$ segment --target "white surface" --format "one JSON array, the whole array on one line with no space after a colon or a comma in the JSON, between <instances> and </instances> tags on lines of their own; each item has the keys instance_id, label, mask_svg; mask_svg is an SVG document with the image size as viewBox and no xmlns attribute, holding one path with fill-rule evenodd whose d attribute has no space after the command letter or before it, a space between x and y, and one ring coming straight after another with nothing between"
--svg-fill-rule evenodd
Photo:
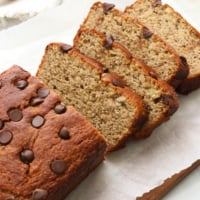
<instances>
[{"instance_id":1,"label":"white surface","mask_svg":"<svg viewBox=\"0 0 200 200\"><path fill-rule=\"evenodd\" d=\"M63 1L61 0L15 0L0 0L0 30L4 28L7 28L14 25L24 21L36 15L42 11L46 10L60 4Z\"/></svg>"},{"instance_id":2,"label":"white surface","mask_svg":"<svg viewBox=\"0 0 200 200\"><path fill-rule=\"evenodd\" d=\"M163 200L199 200L200 198L200 189L199 191L200 185L200 167L197 168L197 169L186 178L166 196Z\"/></svg>"},{"instance_id":3,"label":"white surface","mask_svg":"<svg viewBox=\"0 0 200 200\"><path fill-rule=\"evenodd\" d=\"M165 179L185 168L189 166L196 160L200 158L200 109L199 105L200 99L200 89L185 97L180 97L180 107L171 120L159 127L150 138L143 141L134 142L130 142L127 147L107 157L104 163L100 166L81 184L65 199L68 200L132 200L158 185ZM63 4L51 10L44 12L25 22L12 28L0 32L0 72L14 64L18 64L29 71L33 74L36 72L47 44L53 41L72 43L72 40L81 23L86 16L88 11L94 0L80 1L82 0L65 0ZM176 0L176 6L172 0L166 0L171 3L200 30L199 17L198 10L199 6L198 1L190 9L191 1L183 0ZM183 195L174 198L172 193L165 198L168 200L176 199L187 200L192 198L184 192L189 190L189 195L194 192L187 185L183 185L173 193ZM110 0L106 2L114 2L117 8L123 9L125 6L131 4L134 0L128 0L124 1L120 0ZM193 183L199 185L199 176L193 176L188 184ZM200 192L196 196L200 200Z\"/></svg>"}]
</instances>

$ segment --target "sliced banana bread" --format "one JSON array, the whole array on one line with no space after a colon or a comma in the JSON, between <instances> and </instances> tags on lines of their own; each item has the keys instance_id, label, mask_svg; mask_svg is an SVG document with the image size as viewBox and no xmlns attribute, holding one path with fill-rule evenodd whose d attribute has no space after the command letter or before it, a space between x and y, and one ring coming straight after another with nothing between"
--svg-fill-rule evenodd
<instances>
[{"instance_id":1,"label":"sliced banana bread","mask_svg":"<svg viewBox=\"0 0 200 200\"><path fill-rule=\"evenodd\" d=\"M184 79L188 76L188 66L184 64L176 53L173 48L168 45L158 36L154 34L148 29L136 20L130 17L128 17L118 10L114 8L114 5L105 3L97 2L91 8L87 17L83 22L82 27L91 28L95 29L101 32L112 35L115 41L119 42L129 50L137 59L141 59L145 64L151 67L156 70L159 75L161 79L166 81L175 87Z\"/></svg>"},{"instance_id":2,"label":"sliced banana bread","mask_svg":"<svg viewBox=\"0 0 200 200\"><path fill-rule=\"evenodd\" d=\"M146 66L137 60L131 57L131 55L123 46L116 42L114 42L111 35L107 36L107 37L103 34L91 29L80 29L77 34L74 40L74 47L78 49L82 53L100 62L105 66L106 66L109 72L115 72L119 74L130 88L137 92L144 100L148 108L149 112L149 117L147 122L143 126L137 134L133 134L135 138L141 138L149 136L156 127L164 121L166 120L177 110L178 104L177 96L172 87L171 87L164 81L155 80L157 79L156 72Z\"/></svg>"},{"instance_id":3,"label":"sliced banana bread","mask_svg":"<svg viewBox=\"0 0 200 200\"><path fill-rule=\"evenodd\" d=\"M185 20L180 14L176 12L173 8L166 4L162 5L161 0L138 0L133 4L125 9L125 14L136 18L147 26L156 33L158 34L165 40L174 47L177 52L181 57L183 61L188 63L190 71L189 76L183 82L178 89L179 92L185 94L189 93L191 91L200 87L200 33Z\"/></svg>"},{"instance_id":4,"label":"sliced banana bread","mask_svg":"<svg viewBox=\"0 0 200 200\"><path fill-rule=\"evenodd\" d=\"M69 45L56 43L48 44L37 74L37 75L48 87L52 89L60 95L65 103L69 105L72 105L86 117L105 137L108 145L107 152L111 151L120 147L129 135L134 132L143 125L147 118L147 112L145 104L140 96L133 92L132 90L125 86L124 82L115 74L104 73L104 69L101 65L81 54L77 50L73 49Z\"/></svg>"}]
</instances>

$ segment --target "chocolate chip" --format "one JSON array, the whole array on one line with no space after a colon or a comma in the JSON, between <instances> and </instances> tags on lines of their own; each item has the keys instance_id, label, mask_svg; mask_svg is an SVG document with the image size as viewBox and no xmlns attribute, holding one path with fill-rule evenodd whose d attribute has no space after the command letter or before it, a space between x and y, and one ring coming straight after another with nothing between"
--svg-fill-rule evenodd
<instances>
[{"instance_id":1,"label":"chocolate chip","mask_svg":"<svg viewBox=\"0 0 200 200\"><path fill-rule=\"evenodd\" d=\"M64 139L65 140L69 139L70 137L70 132L66 129L68 128L64 127L59 131L59 134L58 134L60 138Z\"/></svg>"},{"instance_id":2,"label":"chocolate chip","mask_svg":"<svg viewBox=\"0 0 200 200\"><path fill-rule=\"evenodd\" d=\"M156 98L153 100L155 104L156 102L156 104L161 101L161 97L157 97L159 98Z\"/></svg>"},{"instance_id":3,"label":"chocolate chip","mask_svg":"<svg viewBox=\"0 0 200 200\"><path fill-rule=\"evenodd\" d=\"M16 87L22 90L23 89L27 87L28 83L26 80L18 80L15 84Z\"/></svg>"},{"instance_id":4,"label":"chocolate chip","mask_svg":"<svg viewBox=\"0 0 200 200\"><path fill-rule=\"evenodd\" d=\"M42 189L35 189L32 193L32 200L46 200L48 195L48 192L46 190Z\"/></svg>"},{"instance_id":5,"label":"chocolate chip","mask_svg":"<svg viewBox=\"0 0 200 200\"><path fill-rule=\"evenodd\" d=\"M57 174L63 174L65 171L67 167L66 163L62 160L55 160L51 163L51 167L50 165L52 171Z\"/></svg>"},{"instance_id":6,"label":"chocolate chip","mask_svg":"<svg viewBox=\"0 0 200 200\"><path fill-rule=\"evenodd\" d=\"M112 84L115 86L123 88L125 86L123 82L123 81L120 80L115 78L112 78Z\"/></svg>"},{"instance_id":7,"label":"chocolate chip","mask_svg":"<svg viewBox=\"0 0 200 200\"><path fill-rule=\"evenodd\" d=\"M169 95L165 94L167 95L162 95L162 100L165 105L169 105L174 104L174 99L172 95Z\"/></svg>"},{"instance_id":8,"label":"chocolate chip","mask_svg":"<svg viewBox=\"0 0 200 200\"><path fill-rule=\"evenodd\" d=\"M116 6L114 4L104 3L103 4L103 9L105 14L107 14L109 10L110 10Z\"/></svg>"},{"instance_id":9,"label":"chocolate chip","mask_svg":"<svg viewBox=\"0 0 200 200\"><path fill-rule=\"evenodd\" d=\"M157 80L158 79L156 74L152 71L150 71L149 74L151 77Z\"/></svg>"},{"instance_id":10,"label":"chocolate chip","mask_svg":"<svg viewBox=\"0 0 200 200\"><path fill-rule=\"evenodd\" d=\"M66 112L66 106L62 104L57 104L54 109L54 110L57 114L61 114L65 112Z\"/></svg>"},{"instance_id":11,"label":"chocolate chip","mask_svg":"<svg viewBox=\"0 0 200 200\"><path fill-rule=\"evenodd\" d=\"M0 80L0 90L2 87L2 82Z\"/></svg>"},{"instance_id":12,"label":"chocolate chip","mask_svg":"<svg viewBox=\"0 0 200 200\"><path fill-rule=\"evenodd\" d=\"M72 46L67 44L63 44L61 45L61 49L64 53L68 53L72 48Z\"/></svg>"},{"instance_id":13,"label":"chocolate chip","mask_svg":"<svg viewBox=\"0 0 200 200\"><path fill-rule=\"evenodd\" d=\"M21 161L27 164L28 164L32 162L34 158L34 154L32 150L27 149L23 150L20 154L20 157Z\"/></svg>"},{"instance_id":14,"label":"chocolate chip","mask_svg":"<svg viewBox=\"0 0 200 200\"><path fill-rule=\"evenodd\" d=\"M40 97L34 97L36 98L32 98L30 102L30 106L36 106L42 103L43 103L44 99Z\"/></svg>"},{"instance_id":15,"label":"chocolate chip","mask_svg":"<svg viewBox=\"0 0 200 200\"><path fill-rule=\"evenodd\" d=\"M145 116L140 117L135 123L135 127L137 128L139 128L147 121L147 117Z\"/></svg>"},{"instance_id":16,"label":"chocolate chip","mask_svg":"<svg viewBox=\"0 0 200 200\"><path fill-rule=\"evenodd\" d=\"M146 39L150 38L153 34L153 31L152 33L149 29L145 28L143 30L143 37Z\"/></svg>"},{"instance_id":17,"label":"chocolate chip","mask_svg":"<svg viewBox=\"0 0 200 200\"><path fill-rule=\"evenodd\" d=\"M103 68L103 72L105 73L109 73L109 69L107 68Z\"/></svg>"},{"instance_id":18,"label":"chocolate chip","mask_svg":"<svg viewBox=\"0 0 200 200\"><path fill-rule=\"evenodd\" d=\"M0 121L0 130L3 129L4 125L4 123L1 119Z\"/></svg>"},{"instance_id":19,"label":"chocolate chip","mask_svg":"<svg viewBox=\"0 0 200 200\"><path fill-rule=\"evenodd\" d=\"M47 88L42 88L38 90L37 93L39 97L44 98L48 96L50 92L51 91Z\"/></svg>"},{"instance_id":20,"label":"chocolate chip","mask_svg":"<svg viewBox=\"0 0 200 200\"><path fill-rule=\"evenodd\" d=\"M10 143L12 141L13 135L10 131L5 131L1 133L0 136L0 144L2 145L6 145Z\"/></svg>"},{"instance_id":21,"label":"chocolate chip","mask_svg":"<svg viewBox=\"0 0 200 200\"><path fill-rule=\"evenodd\" d=\"M35 128L39 128L44 124L45 120L42 116L39 115L35 116L32 120L32 126Z\"/></svg>"},{"instance_id":22,"label":"chocolate chip","mask_svg":"<svg viewBox=\"0 0 200 200\"><path fill-rule=\"evenodd\" d=\"M181 61L183 65L187 66L188 65L187 60L184 56L180 56Z\"/></svg>"},{"instance_id":23,"label":"chocolate chip","mask_svg":"<svg viewBox=\"0 0 200 200\"><path fill-rule=\"evenodd\" d=\"M21 110L17 108L13 108L15 109L12 109L8 111L8 115L10 119L11 120L15 122L16 122L20 121L23 117Z\"/></svg>"},{"instance_id":24,"label":"chocolate chip","mask_svg":"<svg viewBox=\"0 0 200 200\"><path fill-rule=\"evenodd\" d=\"M162 5L162 1L160 0L158 0L153 3L152 4L153 7L156 7Z\"/></svg>"},{"instance_id":25,"label":"chocolate chip","mask_svg":"<svg viewBox=\"0 0 200 200\"><path fill-rule=\"evenodd\" d=\"M107 34L106 39L104 43L104 47L107 49L112 49L114 39L113 39L112 35L108 35Z\"/></svg>"},{"instance_id":26,"label":"chocolate chip","mask_svg":"<svg viewBox=\"0 0 200 200\"><path fill-rule=\"evenodd\" d=\"M166 114L168 115L166 116L171 116L177 109L177 108L174 104L174 99L172 95L171 95L165 94L167 95L162 95L161 97L164 104L169 106L169 109Z\"/></svg>"}]
</instances>

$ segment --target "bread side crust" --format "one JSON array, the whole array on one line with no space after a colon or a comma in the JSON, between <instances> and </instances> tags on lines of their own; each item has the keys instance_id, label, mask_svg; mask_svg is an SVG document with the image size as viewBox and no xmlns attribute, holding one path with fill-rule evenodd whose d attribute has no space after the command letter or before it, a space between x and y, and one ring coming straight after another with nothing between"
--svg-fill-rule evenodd
<instances>
[{"instance_id":1,"label":"bread side crust","mask_svg":"<svg viewBox=\"0 0 200 200\"><path fill-rule=\"evenodd\" d=\"M188 94L193 91L199 88L200 86L200 72L199 72L195 74L191 75L190 72L189 72L187 77L179 84L178 83L177 91L178 93L183 94ZM184 23L188 30L189 28L199 39L200 41L200 32L185 19L181 14L177 12L174 8L167 4L161 4L163 5L159 5L159 6L170 9L174 15ZM124 12L126 13L128 10L133 8L133 9L137 7L137 4L142 4L143 1L141 0L137 0L136 2L131 5L126 7ZM189 65L188 68L190 68Z\"/></svg>"}]
</instances>

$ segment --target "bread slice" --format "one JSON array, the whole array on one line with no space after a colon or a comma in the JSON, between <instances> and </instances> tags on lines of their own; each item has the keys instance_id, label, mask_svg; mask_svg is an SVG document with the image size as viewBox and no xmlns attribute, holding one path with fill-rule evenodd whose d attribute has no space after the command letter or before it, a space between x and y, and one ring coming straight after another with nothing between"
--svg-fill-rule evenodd
<instances>
[{"instance_id":1,"label":"bread slice","mask_svg":"<svg viewBox=\"0 0 200 200\"><path fill-rule=\"evenodd\" d=\"M137 0L135 3L125 9L125 14L136 18L147 26L156 33L158 34L165 40L174 47L177 52L181 57L183 61L188 63L190 71L189 76L183 82L179 87L178 90L181 93L186 94L200 87L200 33L185 20L180 14L176 12L173 8L166 4L162 4L161 0Z\"/></svg>"},{"instance_id":2,"label":"bread slice","mask_svg":"<svg viewBox=\"0 0 200 200\"><path fill-rule=\"evenodd\" d=\"M143 138L149 136L156 127L166 120L177 110L178 106L178 102L176 94L171 86L170 86L164 81L156 80L157 78L156 72L146 66L136 59L134 59L130 53L120 44L112 40L112 36L107 36L92 29L80 29L77 34L74 40L74 47L78 49L82 53L98 61L107 67L108 71L117 73L121 76L128 86L140 95L144 100L146 104L149 111L149 115L148 120L134 137L137 138Z\"/></svg>"},{"instance_id":3,"label":"bread slice","mask_svg":"<svg viewBox=\"0 0 200 200\"><path fill-rule=\"evenodd\" d=\"M175 87L184 79L188 76L188 66L184 65L184 64L176 53L173 48L168 45L158 36L154 34L148 29L136 20L130 17L125 16L122 12L114 8L113 9L114 5L105 3L97 2L91 8L88 15L84 21L82 27L94 29L107 34L111 34L113 36L114 40L120 43L128 49L137 59L141 59L145 64L151 67L156 70L162 80L164 80Z\"/></svg>"},{"instance_id":4,"label":"bread slice","mask_svg":"<svg viewBox=\"0 0 200 200\"><path fill-rule=\"evenodd\" d=\"M115 74L104 73L104 69L101 65L81 54L76 50L71 48L69 45L57 43L50 43L47 47L38 71L37 76L50 88L59 94L62 98L65 104L72 105L88 119L104 136L107 142L107 150L108 152L116 149L120 147L129 135L133 133L143 125L147 118L147 112L145 104L140 96L133 92L132 90L125 86L124 82Z\"/></svg>"}]
</instances>

